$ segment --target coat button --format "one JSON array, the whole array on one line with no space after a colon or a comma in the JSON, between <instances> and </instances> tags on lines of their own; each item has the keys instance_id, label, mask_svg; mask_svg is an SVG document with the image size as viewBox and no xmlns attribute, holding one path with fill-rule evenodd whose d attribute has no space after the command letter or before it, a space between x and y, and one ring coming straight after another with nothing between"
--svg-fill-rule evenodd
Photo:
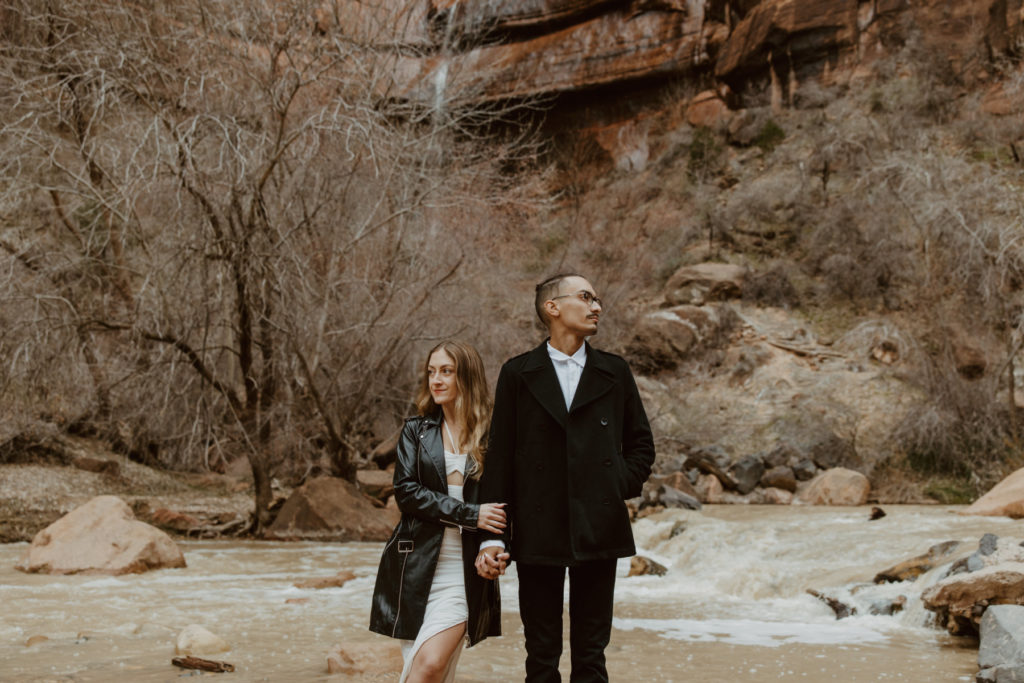
<instances>
[{"instance_id":1,"label":"coat button","mask_svg":"<svg viewBox=\"0 0 1024 683\"><path fill-rule=\"evenodd\" d=\"M536 470L541 471L543 470L543 464L538 463L536 466Z\"/></svg>"},{"instance_id":2,"label":"coat button","mask_svg":"<svg viewBox=\"0 0 1024 683\"><path fill-rule=\"evenodd\" d=\"M605 505L610 505L610 500L606 498L602 500L602 504Z\"/></svg>"},{"instance_id":3,"label":"coat button","mask_svg":"<svg viewBox=\"0 0 1024 683\"><path fill-rule=\"evenodd\" d=\"M603 426L607 426L608 424L608 420L606 417L602 417L600 420L601 425Z\"/></svg>"},{"instance_id":4,"label":"coat button","mask_svg":"<svg viewBox=\"0 0 1024 683\"><path fill-rule=\"evenodd\" d=\"M535 511L540 512L541 510L541 504L536 504L535 507Z\"/></svg>"},{"instance_id":5,"label":"coat button","mask_svg":"<svg viewBox=\"0 0 1024 683\"><path fill-rule=\"evenodd\" d=\"M612 463L610 459L607 459L603 461L603 464L606 466L611 466Z\"/></svg>"}]
</instances>

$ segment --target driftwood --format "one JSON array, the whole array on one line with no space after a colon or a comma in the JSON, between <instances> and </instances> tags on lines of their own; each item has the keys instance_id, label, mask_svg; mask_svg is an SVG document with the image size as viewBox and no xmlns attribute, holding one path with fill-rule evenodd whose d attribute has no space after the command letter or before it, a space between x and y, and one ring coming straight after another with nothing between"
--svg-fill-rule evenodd
<instances>
[{"instance_id":1,"label":"driftwood","mask_svg":"<svg viewBox=\"0 0 1024 683\"><path fill-rule=\"evenodd\" d=\"M836 616L837 620L858 614L856 608L845 604L837 599L812 589L808 589L806 592L822 601L832 609Z\"/></svg>"},{"instance_id":2,"label":"driftwood","mask_svg":"<svg viewBox=\"0 0 1024 683\"><path fill-rule=\"evenodd\" d=\"M235 666L229 663L208 660L193 656L185 656L172 658L172 665L186 669L195 669L217 673L230 672L234 672Z\"/></svg>"}]
</instances>

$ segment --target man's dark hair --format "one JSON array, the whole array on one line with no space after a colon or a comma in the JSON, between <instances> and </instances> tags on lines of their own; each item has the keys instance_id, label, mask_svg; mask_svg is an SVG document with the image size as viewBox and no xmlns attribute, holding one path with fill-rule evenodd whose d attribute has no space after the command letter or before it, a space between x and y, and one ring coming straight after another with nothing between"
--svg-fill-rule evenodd
<instances>
[{"instance_id":1,"label":"man's dark hair","mask_svg":"<svg viewBox=\"0 0 1024 683\"><path fill-rule=\"evenodd\" d=\"M567 272L554 275L549 277L535 286L535 310L542 324L546 327L549 323L548 317L544 310L543 305L549 299L556 295L563 281L570 277L584 277L574 272Z\"/></svg>"}]
</instances>

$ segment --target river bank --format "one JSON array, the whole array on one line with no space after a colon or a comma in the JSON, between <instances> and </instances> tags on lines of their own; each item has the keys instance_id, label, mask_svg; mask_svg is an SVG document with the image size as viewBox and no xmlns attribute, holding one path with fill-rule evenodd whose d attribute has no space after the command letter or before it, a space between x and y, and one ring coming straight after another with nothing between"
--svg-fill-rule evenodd
<instances>
[{"instance_id":1,"label":"river bank","mask_svg":"<svg viewBox=\"0 0 1024 683\"><path fill-rule=\"evenodd\" d=\"M666 576L627 577L628 561L620 562L616 593L616 620L608 656L612 680L774 681L782 679L856 681L970 681L977 670L976 642L952 637L927 625L929 614L920 607L919 594L931 578L927 575L913 583L874 585L870 580L879 570L946 540L961 540L971 547L984 532L1011 536L1017 523L1005 518L962 517L955 506L890 506L884 519L868 522L868 508L752 506L706 506L702 512L667 511L635 523L639 551L669 568ZM218 540L181 542L189 567L120 577L27 575L12 569L26 543L0 545L0 601L11 607L0 626L0 681L177 681L183 672L171 666L174 636L186 625L197 622L226 639L233 649L218 658L236 665L235 681L352 680L326 675L326 654L334 644L391 643L366 631L370 597L381 543L282 543ZM459 681L514 680L522 678L522 637L517 614L515 571L503 579L503 625L506 635L467 651L460 662ZM839 621L825 604L805 593L810 587L859 605L899 594L907 596L907 609L894 616L873 616L866 611ZM335 574L341 568L357 576L340 588L314 590L294 588L295 581ZM395 674L367 675L362 680L392 680ZM39 634L48 640L27 647L28 639Z\"/></svg>"}]
</instances>

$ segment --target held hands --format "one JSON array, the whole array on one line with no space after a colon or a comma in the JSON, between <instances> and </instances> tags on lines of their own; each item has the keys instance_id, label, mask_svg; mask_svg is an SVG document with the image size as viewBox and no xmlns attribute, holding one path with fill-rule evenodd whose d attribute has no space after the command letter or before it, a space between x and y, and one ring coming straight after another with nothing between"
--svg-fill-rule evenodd
<instances>
[{"instance_id":1,"label":"held hands","mask_svg":"<svg viewBox=\"0 0 1024 683\"><path fill-rule=\"evenodd\" d=\"M480 506L477 525L478 528L487 531L498 534L502 533L506 526L506 514L504 509L505 503L485 503Z\"/></svg>"},{"instance_id":2,"label":"held hands","mask_svg":"<svg viewBox=\"0 0 1024 683\"><path fill-rule=\"evenodd\" d=\"M508 560L510 555L498 546L491 546L480 551L474 564L479 575L486 579L495 579L499 576L504 574Z\"/></svg>"}]
</instances>

